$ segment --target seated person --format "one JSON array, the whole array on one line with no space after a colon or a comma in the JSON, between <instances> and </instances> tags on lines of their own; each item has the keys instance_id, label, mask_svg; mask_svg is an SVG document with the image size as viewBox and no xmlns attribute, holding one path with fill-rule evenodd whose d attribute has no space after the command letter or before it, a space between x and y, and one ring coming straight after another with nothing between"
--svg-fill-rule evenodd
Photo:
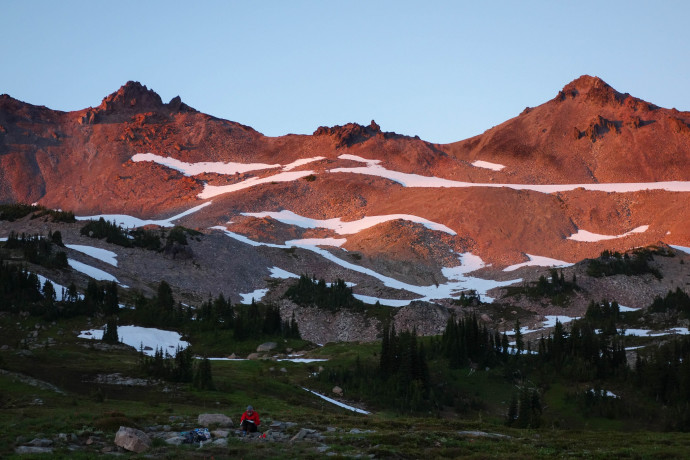
<instances>
[{"instance_id":1,"label":"seated person","mask_svg":"<svg viewBox=\"0 0 690 460\"><path fill-rule=\"evenodd\" d=\"M250 404L242 415L240 421L240 427L242 431L246 434L248 432L252 433L257 431L257 429L260 424L259 414L253 410L253 408Z\"/></svg>"}]
</instances>

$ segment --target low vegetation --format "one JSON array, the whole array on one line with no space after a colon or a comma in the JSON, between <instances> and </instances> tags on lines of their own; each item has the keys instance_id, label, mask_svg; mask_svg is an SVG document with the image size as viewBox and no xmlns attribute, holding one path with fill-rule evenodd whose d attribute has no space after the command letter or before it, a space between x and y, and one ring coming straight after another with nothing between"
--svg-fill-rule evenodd
<instances>
[{"instance_id":1,"label":"low vegetation","mask_svg":"<svg viewBox=\"0 0 690 460\"><path fill-rule=\"evenodd\" d=\"M622 254L618 252L605 250L601 254L600 258L590 260L587 267L587 275L594 277L600 277L618 275L626 275L631 276L638 275L651 274L658 279L662 278L661 272L656 268L650 265L654 255L659 255L668 257L673 256L673 252L660 248L638 248L629 253Z\"/></svg>"},{"instance_id":2,"label":"low vegetation","mask_svg":"<svg viewBox=\"0 0 690 460\"><path fill-rule=\"evenodd\" d=\"M342 308L364 311L365 307L364 303L353 296L352 289L348 287L344 280L338 279L334 282L329 284L323 279L318 280L307 275L301 275L297 283L289 287L285 294L286 297L290 299L298 305L313 306L332 311Z\"/></svg>"},{"instance_id":3,"label":"low vegetation","mask_svg":"<svg viewBox=\"0 0 690 460\"><path fill-rule=\"evenodd\" d=\"M48 217L55 222L72 223L76 221L74 214L70 211L53 210L37 205L31 205L18 203L16 204L0 204L0 221L14 221L25 217L31 214L31 219L34 219L44 217Z\"/></svg>"},{"instance_id":4,"label":"low vegetation","mask_svg":"<svg viewBox=\"0 0 690 460\"><path fill-rule=\"evenodd\" d=\"M565 280L562 269L560 272L552 268L549 279L543 275L535 282L526 283L521 286L510 286L506 287L508 296L524 295L531 299L540 299L544 298L549 300L551 304L560 306L567 305L570 297L575 291L580 290L574 273L571 280Z\"/></svg>"},{"instance_id":5,"label":"low vegetation","mask_svg":"<svg viewBox=\"0 0 690 460\"><path fill-rule=\"evenodd\" d=\"M101 217L99 220L90 220L81 228L80 233L83 235L98 239L104 239L109 243L125 247L137 247L149 250L158 251L169 251L174 245L183 246L188 245L188 236L196 238L200 237L201 233L181 226L175 226L166 234L165 229L152 230L152 229L139 228L128 230L119 225L114 222L110 222Z\"/></svg>"}]
</instances>

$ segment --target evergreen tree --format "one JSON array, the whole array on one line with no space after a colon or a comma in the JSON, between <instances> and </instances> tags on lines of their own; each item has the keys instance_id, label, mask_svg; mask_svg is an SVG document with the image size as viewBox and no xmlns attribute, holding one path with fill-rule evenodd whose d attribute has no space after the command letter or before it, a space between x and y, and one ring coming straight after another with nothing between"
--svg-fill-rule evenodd
<instances>
[{"instance_id":1,"label":"evergreen tree","mask_svg":"<svg viewBox=\"0 0 690 460\"><path fill-rule=\"evenodd\" d=\"M117 323L115 319L112 318L107 321L102 339L104 342L111 343L118 343L119 341Z\"/></svg>"},{"instance_id":2,"label":"evergreen tree","mask_svg":"<svg viewBox=\"0 0 690 460\"><path fill-rule=\"evenodd\" d=\"M204 358L199 362L197 364L193 382L193 386L198 389L203 390L214 390L215 388L212 376L211 365L209 358Z\"/></svg>"}]
</instances>

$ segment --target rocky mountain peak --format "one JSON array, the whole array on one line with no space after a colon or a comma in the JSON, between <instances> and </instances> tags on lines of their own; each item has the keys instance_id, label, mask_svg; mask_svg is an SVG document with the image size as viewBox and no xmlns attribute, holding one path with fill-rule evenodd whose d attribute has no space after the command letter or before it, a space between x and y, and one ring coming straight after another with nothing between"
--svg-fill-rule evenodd
<instances>
[{"instance_id":1,"label":"rocky mountain peak","mask_svg":"<svg viewBox=\"0 0 690 460\"><path fill-rule=\"evenodd\" d=\"M373 119L368 126L361 125L357 123L348 123L344 125L336 125L332 127L321 126L314 132L314 136L331 136L337 139L337 147L348 147L354 144L365 141L375 136L386 137L395 133L383 133L378 125Z\"/></svg>"},{"instance_id":2,"label":"rocky mountain peak","mask_svg":"<svg viewBox=\"0 0 690 460\"><path fill-rule=\"evenodd\" d=\"M584 98L584 100L601 104L615 103L619 103L629 95L621 94L599 77L587 75L582 75L565 86L557 95L557 99L562 101L567 99Z\"/></svg>"},{"instance_id":3,"label":"rocky mountain peak","mask_svg":"<svg viewBox=\"0 0 690 460\"><path fill-rule=\"evenodd\" d=\"M161 108L163 105L161 98L155 91L149 89L144 85L138 82L133 81L129 81L117 91L104 98L98 109L109 112L121 109L130 109L132 108L145 110Z\"/></svg>"}]
</instances>

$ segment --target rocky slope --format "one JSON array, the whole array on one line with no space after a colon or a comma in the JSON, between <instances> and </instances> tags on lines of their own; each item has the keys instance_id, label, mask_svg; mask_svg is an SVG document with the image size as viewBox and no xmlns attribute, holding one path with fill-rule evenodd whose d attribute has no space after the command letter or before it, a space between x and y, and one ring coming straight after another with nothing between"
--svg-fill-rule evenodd
<instances>
[{"instance_id":1,"label":"rocky slope","mask_svg":"<svg viewBox=\"0 0 690 460\"><path fill-rule=\"evenodd\" d=\"M75 112L61 112L0 96L0 202L37 202L48 207L74 210L78 215L119 214L164 220L202 204L208 205L170 222L201 230L213 244L193 246L194 262L161 263L155 257L139 263L122 254L122 283L135 286L140 275L149 283L165 278L192 297L222 291L230 299L266 286L273 266L294 274L309 273L329 279L340 277L356 284L355 292L377 298L434 300L434 296L458 297L459 289L423 296L414 287L442 287L460 275L447 269L468 263L458 255L471 253L490 265L481 276L505 280L521 278L530 268L507 274L500 269L541 256L572 263L597 255L604 249L624 250L661 242L690 247L690 176L690 113L660 107L617 91L596 77L583 76L565 86L553 99L473 138L444 146L383 130L375 123L316 128L314 134L267 137L249 127L198 112L176 97L166 104L153 90L131 81L96 106ZM3 237L10 229L0 222ZM79 238L76 223L71 234Z\"/></svg>"}]
</instances>

